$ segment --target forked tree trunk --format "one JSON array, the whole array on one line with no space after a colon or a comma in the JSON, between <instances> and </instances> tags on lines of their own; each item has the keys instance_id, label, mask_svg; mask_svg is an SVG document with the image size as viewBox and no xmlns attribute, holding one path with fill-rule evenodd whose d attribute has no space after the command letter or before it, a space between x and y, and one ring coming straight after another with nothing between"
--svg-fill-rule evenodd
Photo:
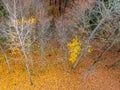
<instances>
[{"instance_id":1,"label":"forked tree trunk","mask_svg":"<svg viewBox=\"0 0 120 90\"><path fill-rule=\"evenodd\" d=\"M22 50L24 57L26 65L26 67L28 75L30 82L31 85L33 85L33 83L30 71L29 66L28 59L24 46L20 46L22 47Z\"/></svg>"},{"instance_id":2,"label":"forked tree trunk","mask_svg":"<svg viewBox=\"0 0 120 90\"><path fill-rule=\"evenodd\" d=\"M79 55L76 61L73 65L73 69L75 69L79 62L86 52L87 50L87 48L91 40L94 36L95 34L99 29L106 19L106 16L105 16L96 27L92 32L91 34L87 39L84 44L84 46ZM106 14L107 16L107 13Z\"/></svg>"}]
</instances>

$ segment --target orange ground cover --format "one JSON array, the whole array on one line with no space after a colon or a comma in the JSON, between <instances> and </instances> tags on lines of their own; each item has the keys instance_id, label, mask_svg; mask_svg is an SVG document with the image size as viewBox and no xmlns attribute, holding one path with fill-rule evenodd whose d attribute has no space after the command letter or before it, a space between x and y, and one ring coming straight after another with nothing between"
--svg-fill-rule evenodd
<instances>
[{"instance_id":1,"label":"orange ground cover","mask_svg":"<svg viewBox=\"0 0 120 90\"><path fill-rule=\"evenodd\" d=\"M56 59L58 55L56 56L55 54L46 56L44 70L43 68L43 72L40 72L38 60L39 60L38 55L39 57L39 54L35 54L34 56L35 64L35 73L32 72L33 85L30 85L25 66L22 61L19 60L14 62L12 60L11 63L11 67L12 71L10 75L9 73L8 75L7 66L3 58L0 55L0 90L120 90L120 66L110 65L115 61L111 60L107 60L107 58L108 56L115 57L116 54L109 53L104 57L102 58L105 60L103 60L96 65L94 70L86 77L86 71L87 69L93 61L92 57L91 56L87 56L82 59L78 66L76 70L71 70L68 72L66 72L65 67L65 65L62 60L58 60ZM107 63L107 67L106 65Z\"/></svg>"}]
</instances>

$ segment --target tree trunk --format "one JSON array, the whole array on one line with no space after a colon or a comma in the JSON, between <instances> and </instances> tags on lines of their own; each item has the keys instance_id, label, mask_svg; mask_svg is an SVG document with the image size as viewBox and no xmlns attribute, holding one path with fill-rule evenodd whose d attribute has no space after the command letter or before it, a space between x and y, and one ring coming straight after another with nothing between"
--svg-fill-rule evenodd
<instances>
[{"instance_id":1,"label":"tree trunk","mask_svg":"<svg viewBox=\"0 0 120 90\"><path fill-rule=\"evenodd\" d=\"M0 47L1 51L5 59L8 66L8 73L10 73L11 72L9 59L8 58L3 48L2 47L1 45Z\"/></svg>"},{"instance_id":2,"label":"tree trunk","mask_svg":"<svg viewBox=\"0 0 120 90\"><path fill-rule=\"evenodd\" d=\"M24 46L22 46L22 50L24 57L26 65L26 67L28 75L30 82L31 85L33 85L33 83L30 71L28 61L28 59Z\"/></svg>"},{"instance_id":3,"label":"tree trunk","mask_svg":"<svg viewBox=\"0 0 120 90\"><path fill-rule=\"evenodd\" d=\"M105 16L96 27L86 41L85 40L84 47L81 51L81 52L78 57L76 61L73 65L73 69L75 69L81 59L87 50L87 47L90 41L94 36L96 32L97 32L100 27L104 22L106 20L106 16ZM107 15L107 14L106 13L106 15Z\"/></svg>"},{"instance_id":4,"label":"tree trunk","mask_svg":"<svg viewBox=\"0 0 120 90\"><path fill-rule=\"evenodd\" d=\"M39 40L40 52L40 70L43 71L43 67L44 63L43 64L43 59L44 53L43 55L44 51L44 39L43 41L44 35L44 30L41 30L40 33Z\"/></svg>"}]
</instances>

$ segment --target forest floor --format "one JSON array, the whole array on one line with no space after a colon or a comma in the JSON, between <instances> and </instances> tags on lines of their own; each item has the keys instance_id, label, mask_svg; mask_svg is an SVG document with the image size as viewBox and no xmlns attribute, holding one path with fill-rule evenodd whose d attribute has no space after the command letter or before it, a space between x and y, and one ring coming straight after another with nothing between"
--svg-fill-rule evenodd
<instances>
[{"instance_id":1,"label":"forest floor","mask_svg":"<svg viewBox=\"0 0 120 90\"><path fill-rule=\"evenodd\" d=\"M0 58L0 90L120 90L120 65L116 65L115 62L116 62L114 59L119 56L120 56L118 52L114 53L110 52L104 56L102 61L101 61L97 64L92 72L86 76L87 72L86 71L90 65L91 65L94 60L93 59L90 55L85 56L80 62L76 69L74 70L70 69L70 71L68 72L66 72L66 66L60 58L58 60L56 59L57 55L53 54L49 55L46 55L46 59L45 59L43 71L41 72L39 68L38 58L39 54L35 54L33 57L35 62L35 69L34 74L32 71L32 75L33 85L30 85L29 78L28 80L27 72L25 68L25 66L21 60L17 60L11 61L11 68L12 72L9 74L7 69L7 65L5 62L3 57L1 55ZM112 58L108 60L107 57L108 57ZM15 56L18 57L20 56Z\"/></svg>"}]
</instances>

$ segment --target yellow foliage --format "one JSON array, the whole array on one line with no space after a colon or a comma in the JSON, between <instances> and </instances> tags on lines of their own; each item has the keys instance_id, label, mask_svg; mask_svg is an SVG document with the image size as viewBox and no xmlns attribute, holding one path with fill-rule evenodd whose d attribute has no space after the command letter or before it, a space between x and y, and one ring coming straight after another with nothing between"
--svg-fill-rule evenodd
<instances>
[{"instance_id":1,"label":"yellow foliage","mask_svg":"<svg viewBox=\"0 0 120 90\"><path fill-rule=\"evenodd\" d=\"M72 42L67 44L68 50L70 55L69 56L69 61L73 63L74 63L81 49L81 44L79 42L77 37L73 39Z\"/></svg>"},{"instance_id":2,"label":"yellow foliage","mask_svg":"<svg viewBox=\"0 0 120 90\"><path fill-rule=\"evenodd\" d=\"M17 20L15 20L11 23L10 21L9 26L13 26L15 22L16 23L19 25L26 24L35 24L36 22L36 18L35 17L31 17L27 19Z\"/></svg>"},{"instance_id":3,"label":"yellow foliage","mask_svg":"<svg viewBox=\"0 0 120 90\"><path fill-rule=\"evenodd\" d=\"M73 42L71 42L67 44L69 55L69 61L72 63L74 63L76 60L81 50L81 44L76 36L72 41ZM88 46L87 51L88 53L92 53L93 49L92 50L92 46Z\"/></svg>"},{"instance_id":4,"label":"yellow foliage","mask_svg":"<svg viewBox=\"0 0 120 90\"><path fill-rule=\"evenodd\" d=\"M10 54L13 55L17 55L19 51L19 48L12 47L11 52Z\"/></svg>"},{"instance_id":5,"label":"yellow foliage","mask_svg":"<svg viewBox=\"0 0 120 90\"><path fill-rule=\"evenodd\" d=\"M92 46L88 46L87 52L90 53L94 52L93 51L93 50Z\"/></svg>"}]
</instances>

